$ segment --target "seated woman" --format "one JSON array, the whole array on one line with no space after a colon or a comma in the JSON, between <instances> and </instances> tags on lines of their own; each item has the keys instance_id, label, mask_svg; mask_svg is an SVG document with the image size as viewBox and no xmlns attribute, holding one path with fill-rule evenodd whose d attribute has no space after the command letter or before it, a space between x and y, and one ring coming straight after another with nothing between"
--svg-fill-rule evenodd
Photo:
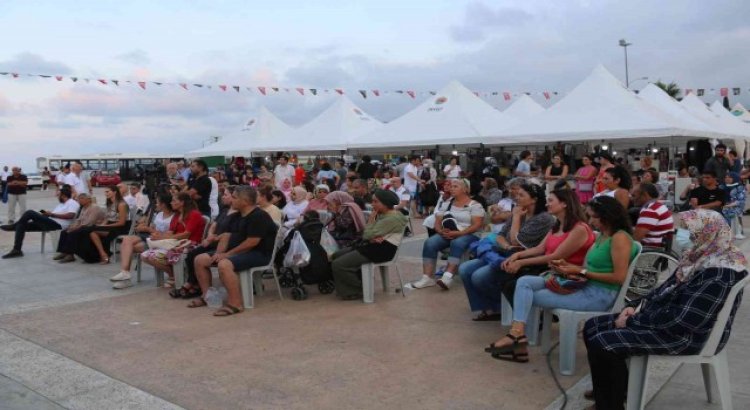
<instances>
[{"instance_id":1,"label":"seated woman","mask_svg":"<svg viewBox=\"0 0 750 410\"><path fill-rule=\"evenodd\" d=\"M514 296L513 322L509 333L505 336L485 349L493 358L521 362L528 362L527 341L525 334L525 325L533 305L545 308L560 308L581 311L603 311L611 308L627 275L629 265L639 249L631 236L632 232L627 212L617 200L604 196L595 198L588 202L586 211L592 226L602 232L586 255L585 267L561 259L551 261L550 265L554 270L553 274L566 279L583 281L578 290L571 293L559 293L547 288L549 278L542 276L525 276L518 279ZM552 280L558 280L553 275Z\"/></svg>"},{"instance_id":2,"label":"seated woman","mask_svg":"<svg viewBox=\"0 0 750 410\"><path fill-rule=\"evenodd\" d=\"M272 192L272 196L271 203L281 210L283 210L287 203L288 202L285 195L282 191L278 190L273 190ZM270 185L265 185L268 186L273 187Z\"/></svg>"},{"instance_id":3,"label":"seated woman","mask_svg":"<svg viewBox=\"0 0 750 410\"><path fill-rule=\"evenodd\" d=\"M372 204L373 209L362 236L363 241L356 246L343 249L333 255L332 269L337 295L341 298L347 300L354 300L362 298L361 265L368 263L379 263L391 260L394 256L400 243L408 220L403 214L392 208L399 203L399 198L395 193L385 190L376 190L373 196Z\"/></svg>"},{"instance_id":4,"label":"seated woman","mask_svg":"<svg viewBox=\"0 0 750 410\"><path fill-rule=\"evenodd\" d=\"M291 197L291 202L287 203L285 207L282 210L284 217L284 227L289 228L293 227L302 214L303 214L309 203L307 196L307 192L304 188L297 186L292 190Z\"/></svg>"},{"instance_id":5,"label":"seated woman","mask_svg":"<svg viewBox=\"0 0 750 410\"><path fill-rule=\"evenodd\" d=\"M436 213L435 224L436 235L431 236L425 241L422 254L423 264L423 274L421 279L411 284L413 288L419 289L439 285L443 290L448 290L452 282L452 278L463 255L472 243L480 239L476 234L483 226L485 212L481 205L470 198L470 185L467 179L452 179L451 184L451 193L453 198L444 210ZM446 248L450 248L447 267L442 277L437 282L433 279L439 252Z\"/></svg>"},{"instance_id":6,"label":"seated woman","mask_svg":"<svg viewBox=\"0 0 750 410\"><path fill-rule=\"evenodd\" d=\"M273 195L273 188L267 185L262 187L258 191L257 206L269 214L276 225L280 227L283 217L282 210L273 203L274 196ZM231 204L231 194L229 198Z\"/></svg>"},{"instance_id":7,"label":"seated woman","mask_svg":"<svg viewBox=\"0 0 750 410\"><path fill-rule=\"evenodd\" d=\"M498 204L503 197L503 193L498 187L496 179L491 177L485 177L482 183L483 187L479 194L484 198L486 205L494 205Z\"/></svg>"},{"instance_id":8,"label":"seated woman","mask_svg":"<svg viewBox=\"0 0 750 410\"><path fill-rule=\"evenodd\" d=\"M735 172L728 172L725 177L725 190L727 193L728 202L723 207L722 212L727 222L731 227L732 220L739 215L740 219L739 220L741 224L741 217L744 211L746 198L745 187L741 182L740 175Z\"/></svg>"},{"instance_id":9,"label":"seated woman","mask_svg":"<svg viewBox=\"0 0 750 410\"><path fill-rule=\"evenodd\" d=\"M629 209L631 200L630 199L630 189L632 185L632 179L629 172L623 167L618 165L608 169L604 173L602 177L602 182L605 188L605 190L595 195L594 198L604 196L611 197L617 200L625 209Z\"/></svg>"},{"instance_id":10,"label":"seated woman","mask_svg":"<svg viewBox=\"0 0 750 410\"><path fill-rule=\"evenodd\" d=\"M594 392L587 392L597 403L589 409L622 409L627 389L628 372L626 364L628 357L647 354L668 355L696 355L702 350L732 287L747 275L747 261L744 255L732 242L731 230L721 215L713 211L700 209L681 213L681 223L690 233L677 268L672 276L642 299L633 303L619 313L592 318L585 323L583 335L587 350ZM734 316L740 306L741 295L736 299L716 353L723 349L728 340Z\"/></svg>"},{"instance_id":11,"label":"seated woman","mask_svg":"<svg viewBox=\"0 0 750 410\"><path fill-rule=\"evenodd\" d=\"M175 214L171 221L170 226L168 231L162 234L153 234L150 238L154 240L167 239L189 239L191 245L198 244L202 238L205 226L205 222L202 215L198 210L195 202L187 192L181 192L177 197L173 198L171 204ZM141 253L141 257L142 261L164 272L168 275L169 279L165 282L164 287L170 288L174 286L174 275L172 266L180 260L182 254L183 248L169 250L161 249L148 249Z\"/></svg>"},{"instance_id":12,"label":"seated woman","mask_svg":"<svg viewBox=\"0 0 750 410\"><path fill-rule=\"evenodd\" d=\"M156 212L150 225L145 221L140 221L135 228L135 235L132 235L124 237L120 248L120 259L121 267L119 273L109 279L114 282L113 289L123 289L132 286L130 270L131 268L132 256L134 252L141 253L147 249L146 243L146 239L155 234L162 234L168 231L174 212L171 206L172 197L168 194L163 194L156 198Z\"/></svg>"},{"instance_id":13,"label":"seated woman","mask_svg":"<svg viewBox=\"0 0 750 410\"><path fill-rule=\"evenodd\" d=\"M481 311L475 319L479 321L492 320L499 320L500 305L502 292L507 283L515 278L516 274L510 274L504 271L497 261L502 261L515 252L528 248L533 248L539 245L549 232L555 222L555 218L546 212L544 193L543 189L537 185L523 183L516 189L516 205L513 209L511 222L505 223L502 231L495 236L491 235L482 241L492 243L492 249L485 252L478 251L478 258L462 263L459 269L472 311ZM539 270L524 269L521 274L539 273Z\"/></svg>"},{"instance_id":14,"label":"seated woman","mask_svg":"<svg viewBox=\"0 0 750 410\"><path fill-rule=\"evenodd\" d=\"M330 191L329 185L321 184L316 186L314 192L314 198L308 201L308 205L303 213L310 211L328 210L328 202L326 201L326 197Z\"/></svg>"},{"instance_id":15,"label":"seated woman","mask_svg":"<svg viewBox=\"0 0 750 410\"><path fill-rule=\"evenodd\" d=\"M328 211L333 214L333 218L326 227L341 248L350 246L353 242L358 242L361 238L366 225L365 217L361 209L354 201L353 197L347 193L340 191L334 191L326 196L325 199L328 205Z\"/></svg>"},{"instance_id":16,"label":"seated woman","mask_svg":"<svg viewBox=\"0 0 750 410\"><path fill-rule=\"evenodd\" d=\"M105 192L106 202L105 219L105 223L84 228L89 233L80 238L81 242L77 244L75 254L88 263L93 263L98 261L101 265L109 263L109 247L111 241L118 236L127 234L130 228L129 213L129 209L120 192L116 187L106 187Z\"/></svg>"}]
</instances>

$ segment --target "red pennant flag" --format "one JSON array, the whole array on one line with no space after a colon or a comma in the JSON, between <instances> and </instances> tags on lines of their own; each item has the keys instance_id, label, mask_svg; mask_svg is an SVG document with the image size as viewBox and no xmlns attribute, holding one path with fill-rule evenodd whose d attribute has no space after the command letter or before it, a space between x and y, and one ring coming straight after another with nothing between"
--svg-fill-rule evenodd
<instances>
[{"instance_id":1,"label":"red pennant flag","mask_svg":"<svg viewBox=\"0 0 750 410\"><path fill-rule=\"evenodd\" d=\"M365 100L367 98L367 94L366 90L359 90L359 92Z\"/></svg>"},{"instance_id":2,"label":"red pennant flag","mask_svg":"<svg viewBox=\"0 0 750 410\"><path fill-rule=\"evenodd\" d=\"M107 81L104 79L98 79L98 83L99 82L104 85L107 85Z\"/></svg>"},{"instance_id":3,"label":"red pennant flag","mask_svg":"<svg viewBox=\"0 0 750 410\"><path fill-rule=\"evenodd\" d=\"M406 92L413 100L415 97L415 92L411 90L407 90Z\"/></svg>"},{"instance_id":4,"label":"red pennant flag","mask_svg":"<svg viewBox=\"0 0 750 410\"><path fill-rule=\"evenodd\" d=\"M727 97L728 95L728 88L721 88L720 91L720 95L723 97Z\"/></svg>"},{"instance_id":5,"label":"red pennant flag","mask_svg":"<svg viewBox=\"0 0 750 410\"><path fill-rule=\"evenodd\" d=\"M146 89L146 82L141 81L137 83L139 84L138 85L144 90Z\"/></svg>"},{"instance_id":6,"label":"red pennant flag","mask_svg":"<svg viewBox=\"0 0 750 410\"><path fill-rule=\"evenodd\" d=\"M543 92L543 94L545 98L545 99L549 100L550 98L550 93L548 91L544 91L546 92Z\"/></svg>"},{"instance_id":7,"label":"red pennant flag","mask_svg":"<svg viewBox=\"0 0 750 410\"><path fill-rule=\"evenodd\" d=\"M240 86L235 86L237 85L233 86L233 89L237 92L239 93L240 91Z\"/></svg>"},{"instance_id":8,"label":"red pennant flag","mask_svg":"<svg viewBox=\"0 0 750 410\"><path fill-rule=\"evenodd\" d=\"M266 87L261 87L263 86L259 87L258 86L258 90L262 93L261 94L265 96L266 94Z\"/></svg>"},{"instance_id":9,"label":"red pennant flag","mask_svg":"<svg viewBox=\"0 0 750 410\"><path fill-rule=\"evenodd\" d=\"M188 90L188 86L187 83L182 83L178 84L181 85L179 86L186 90Z\"/></svg>"},{"instance_id":10,"label":"red pennant flag","mask_svg":"<svg viewBox=\"0 0 750 410\"><path fill-rule=\"evenodd\" d=\"M62 81L63 77L64 76L55 76L56 80L58 81Z\"/></svg>"},{"instance_id":11,"label":"red pennant flag","mask_svg":"<svg viewBox=\"0 0 750 410\"><path fill-rule=\"evenodd\" d=\"M296 88L296 91L300 93L300 95L304 96L304 88Z\"/></svg>"},{"instance_id":12,"label":"red pennant flag","mask_svg":"<svg viewBox=\"0 0 750 410\"><path fill-rule=\"evenodd\" d=\"M344 93L342 89L335 89L335 90L339 95L343 95L343 93Z\"/></svg>"},{"instance_id":13,"label":"red pennant flag","mask_svg":"<svg viewBox=\"0 0 750 410\"><path fill-rule=\"evenodd\" d=\"M503 96L505 101L509 101L511 98L511 96L509 92L503 92Z\"/></svg>"},{"instance_id":14,"label":"red pennant flag","mask_svg":"<svg viewBox=\"0 0 750 410\"><path fill-rule=\"evenodd\" d=\"M379 97L380 95L380 91L376 89L374 90L372 90L372 92L375 96Z\"/></svg>"},{"instance_id":15,"label":"red pennant flag","mask_svg":"<svg viewBox=\"0 0 750 410\"><path fill-rule=\"evenodd\" d=\"M692 93L693 91L693 89L687 89L686 88L685 93L686 96Z\"/></svg>"},{"instance_id":16,"label":"red pennant flag","mask_svg":"<svg viewBox=\"0 0 750 410\"><path fill-rule=\"evenodd\" d=\"M19 76L19 74L17 73L12 73L10 74L14 77L12 78L18 78Z\"/></svg>"},{"instance_id":17,"label":"red pennant flag","mask_svg":"<svg viewBox=\"0 0 750 410\"><path fill-rule=\"evenodd\" d=\"M219 87L222 91L226 91L227 87L226 85L219 85Z\"/></svg>"}]
</instances>

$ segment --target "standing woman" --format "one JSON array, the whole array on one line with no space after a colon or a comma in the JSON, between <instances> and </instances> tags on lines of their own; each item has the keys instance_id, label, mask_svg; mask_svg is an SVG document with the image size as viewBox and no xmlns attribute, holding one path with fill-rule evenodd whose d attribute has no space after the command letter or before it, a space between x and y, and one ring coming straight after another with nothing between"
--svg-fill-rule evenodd
<instances>
[{"instance_id":1,"label":"standing woman","mask_svg":"<svg viewBox=\"0 0 750 410\"><path fill-rule=\"evenodd\" d=\"M116 236L127 234L130 226L130 221L128 221L129 212L129 208L118 189L112 186L105 188L106 206L106 219L104 223L99 225L95 225L90 228L88 237L81 238L84 242L79 244L76 250L76 254L88 263L92 263L98 260L100 264L105 264L109 263L109 244Z\"/></svg>"},{"instance_id":2,"label":"standing woman","mask_svg":"<svg viewBox=\"0 0 750 410\"><path fill-rule=\"evenodd\" d=\"M452 156L449 161L449 163L444 167L443 172L447 179L458 179L461 175L461 168L458 164L458 160L459 160L457 156Z\"/></svg>"},{"instance_id":3,"label":"standing woman","mask_svg":"<svg viewBox=\"0 0 750 410\"><path fill-rule=\"evenodd\" d=\"M553 187L558 180L565 180L567 177L569 172L569 168L567 164L562 163L562 159L560 154L554 154L552 158L552 162L547 168L545 174L545 179L547 183L548 188L547 192L551 192Z\"/></svg>"},{"instance_id":4,"label":"standing woman","mask_svg":"<svg viewBox=\"0 0 750 410\"><path fill-rule=\"evenodd\" d=\"M607 152L603 152L598 154L600 164L598 173L596 177L595 186L595 193L600 193L606 189L603 179L607 170L614 167L613 159Z\"/></svg>"},{"instance_id":5,"label":"standing woman","mask_svg":"<svg viewBox=\"0 0 750 410\"><path fill-rule=\"evenodd\" d=\"M585 205L594 195L594 183L597 177L597 169L593 164L593 156L587 154L582 157L582 162L583 166L577 170L574 177L576 182L575 190L581 204Z\"/></svg>"},{"instance_id":6,"label":"standing woman","mask_svg":"<svg viewBox=\"0 0 750 410\"><path fill-rule=\"evenodd\" d=\"M623 166L615 166L606 170L606 171L602 180L605 186L605 190L595 195L595 197L606 196L614 198L626 209L630 209L630 189L632 185L632 179L628 171Z\"/></svg>"}]
</instances>

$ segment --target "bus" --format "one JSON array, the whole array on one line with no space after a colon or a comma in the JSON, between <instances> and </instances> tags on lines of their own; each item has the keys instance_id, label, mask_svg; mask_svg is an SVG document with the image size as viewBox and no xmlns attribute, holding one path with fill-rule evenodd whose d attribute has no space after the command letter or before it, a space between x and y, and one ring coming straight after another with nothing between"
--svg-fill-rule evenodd
<instances>
[{"instance_id":1,"label":"bus","mask_svg":"<svg viewBox=\"0 0 750 410\"><path fill-rule=\"evenodd\" d=\"M146 172L157 169L160 165L162 166L171 161L177 161L184 158L184 154L136 154L114 153L104 153L100 154L78 155L54 155L36 158L37 171L41 173L46 166L52 175L55 176L59 173L64 165L74 162L80 162L84 170L88 172L95 171L113 171L119 174L122 180L139 180L143 178Z\"/></svg>"}]
</instances>

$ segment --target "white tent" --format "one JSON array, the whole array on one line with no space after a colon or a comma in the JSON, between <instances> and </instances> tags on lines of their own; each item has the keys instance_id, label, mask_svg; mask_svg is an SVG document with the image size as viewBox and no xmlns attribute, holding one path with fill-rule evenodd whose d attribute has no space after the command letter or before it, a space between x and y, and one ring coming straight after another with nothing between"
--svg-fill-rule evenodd
<instances>
[{"instance_id":1,"label":"white tent","mask_svg":"<svg viewBox=\"0 0 750 410\"><path fill-rule=\"evenodd\" d=\"M298 152L321 151L337 151L346 149L350 141L354 140L360 136L383 127L383 123L366 113L358 107L346 96L339 96L335 102L318 116L299 128L291 131L273 141L268 142L268 144L258 146L255 151L289 151Z\"/></svg>"},{"instance_id":2,"label":"white tent","mask_svg":"<svg viewBox=\"0 0 750 410\"><path fill-rule=\"evenodd\" d=\"M294 129L282 121L265 107L261 107L257 115L248 120L241 131L229 135L215 143L188 153L188 157L225 156L246 156L250 155L252 151L256 151L256 146L267 144Z\"/></svg>"},{"instance_id":3,"label":"white tent","mask_svg":"<svg viewBox=\"0 0 750 410\"><path fill-rule=\"evenodd\" d=\"M538 114L545 111L545 108L532 99L529 95L524 94L507 108L503 112L510 120L515 121L514 124L519 124Z\"/></svg>"},{"instance_id":4,"label":"white tent","mask_svg":"<svg viewBox=\"0 0 750 410\"><path fill-rule=\"evenodd\" d=\"M680 136L696 136L701 133L694 130L687 124L648 103L626 88L609 72L599 64L588 77L557 103L543 112L530 118L522 124L505 131L502 139L512 138L525 143L537 143L566 141L628 139L630 144L637 144L661 137ZM487 143L497 143L498 141L491 139Z\"/></svg>"},{"instance_id":5,"label":"white tent","mask_svg":"<svg viewBox=\"0 0 750 410\"><path fill-rule=\"evenodd\" d=\"M652 83L650 83L639 92L638 96L650 104L683 122L686 126L702 132L709 132L713 130L710 125L696 117L676 100L668 95L664 90Z\"/></svg>"},{"instance_id":6,"label":"white tent","mask_svg":"<svg viewBox=\"0 0 750 410\"><path fill-rule=\"evenodd\" d=\"M747 110L740 102L736 103L731 112L734 115L741 120L746 123L750 123L750 114Z\"/></svg>"},{"instance_id":7,"label":"white tent","mask_svg":"<svg viewBox=\"0 0 750 410\"><path fill-rule=\"evenodd\" d=\"M750 140L750 124L745 123L731 113L717 100L711 104L710 109L720 117L721 121L736 130L744 132L744 138L734 138L735 148L741 158L745 156L745 150L748 140Z\"/></svg>"},{"instance_id":8,"label":"white tent","mask_svg":"<svg viewBox=\"0 0 750 410\"><path fill-rule=\"evenodd\" d=\"M427 100L409 112L387 124L382 128L352 141L350 147L356 148L379 147L406 147L433 146L441 144L478 144L484 142L487 137L500 135L501 130L512 124L504 114L492 107L457 81L453 81Z\"/></svg>"},{"instance_id":9,"label":"white tent","mask_svg":"<svg viewBox=\"0 0 750 410\"><path fill-rule=\"evenodd\" d=\"M728 121L717 113L709 109L704 102L699 99L695 94L689 94L679 103L683 106L692 114L713 128L719 135L716 137L733 138L747 138L747 131L744 126L740 121L734 122Z\"/></svg>"}]
</instances>

